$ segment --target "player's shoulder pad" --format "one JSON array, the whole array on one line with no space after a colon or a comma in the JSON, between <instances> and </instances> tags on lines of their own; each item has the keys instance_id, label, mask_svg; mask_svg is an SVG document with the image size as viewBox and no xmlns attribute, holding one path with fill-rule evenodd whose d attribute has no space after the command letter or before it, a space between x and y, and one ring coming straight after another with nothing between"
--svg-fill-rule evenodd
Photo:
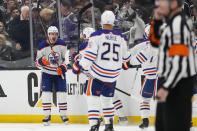
<instances>
[{"instance_id":1,"label":"player's shoulder pad","mask_svg":"<svg viewBox=\"0 0 197 131\"><path fill-rule=\"evenodd\" d=\"M80 51L84 50L87 46L88 44L88 42L85 42L81 44L79 50Z\"/></svg>"},{"instance_id":2,"label":"player's shoulder pad","mask_svg":"<svg viewBox=\"0 0 197 131\"><path fill-rule=\"evenodd\" d=\"M40 42L37 48L37 50L40 50L44 48L49 46L49 45L46 41L45 39L44 41Z\"/></svg>"},{"instance_id":3,"label":"player's shoulder pad","mask_svg":"<svg viewBox=\"0 0 197 131\"><path fill-rule=\"evenodd\" d=\"M94 32L90 35L90 39L92 37L99 36L103 33L102 30L98 30Z\"/></svg>"},{"instance_id":4,"label":"player's shoulder pad","mask_svg":"<svg viewBox=\"0 0 197 131\"><path fill-rule=\"evenodd\" d=\"M56 44L57 45L67 46L67 43L61 39L58 38Z\"/></svg>"}]
</instances>

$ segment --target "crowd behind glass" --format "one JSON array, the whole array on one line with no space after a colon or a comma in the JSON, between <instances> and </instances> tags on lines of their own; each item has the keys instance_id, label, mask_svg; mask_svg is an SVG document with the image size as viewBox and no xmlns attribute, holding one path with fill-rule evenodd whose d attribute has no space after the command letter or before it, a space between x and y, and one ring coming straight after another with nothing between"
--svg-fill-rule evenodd
<instances>
[{"instance_id":1,"label":"crowd behind glass","mask_svg":"<svg viewBox=\"0 0 197 131\"><path fill-rule=\"evenodd\" d=\"M100 18L101 14L104 10L111 10L115 13L116 17L115 27L114 28L122 32L128 32L133 25L133 18L137 16L141 18L144 22L146 24L150 23L152 12L154 8L154 4L149 1L151 0L84 0L61 0L58 7L58 0L1 0L0 5L0 69L21 69L33 68L35 67L34 62L36 54L36 50L39 43L47 38L45 31L46 31L48 27L52 25L56 26L60 29L61 25L61 38L68 44L68 48L72 53L77 50L79 41L78 36L78 22L77 17L79 10L91 2L95 3L94 4L94 14L95 28L96 30L101 28L100 22ZM92 15L91 7L83 15L82 17L80 30L84 29L82 28L93 26ZM187 15L192 18L192 0L185 0L184 10ZM61 13L61 17L58 16L58 11L62 12ZM32 37L30 37L30 32L32 32ZM30 28L30 24L32 24L32 28ZM31 16L29 15L31 11Z\"/></svg>"}]
</instances>

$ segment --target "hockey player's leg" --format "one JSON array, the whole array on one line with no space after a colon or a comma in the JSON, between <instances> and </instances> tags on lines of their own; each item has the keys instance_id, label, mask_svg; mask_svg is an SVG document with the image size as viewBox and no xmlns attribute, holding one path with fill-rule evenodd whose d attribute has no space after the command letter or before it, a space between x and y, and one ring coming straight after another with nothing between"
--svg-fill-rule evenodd
<instances>
[{"instance_id":1,"label":"hockey player's leg","mask_svg":"<svg viewBox=\"0 0 197 131\"><path fill-rule=\"evenodd\" d=\"M60 116L62 121L66 124L67 124L69 119L66 117L67 105L67 94L66 90L67 92L66 83L66 79L63 79L62 80L61 76L56 76L55 82L56 92L57 90L56 96L57 94L57 99L58 103ZM65 76L63 77L65 78Z\"/></svg>"},{"instance_id":2,"label":"hockey player's leg","mask_svg":"<svg viewBox=\"0 0 197 131\"><path fill-rule=\"evenodd\" d=\"M42 104L45 117L42 121L45 126L50 125L51 117L51 104L52 96L52 92L48 91L43 91L42 94Z\"/></svg>"},{"instance_id":3,"label":"hockey player's leg","mask_svg":"<svg viewBox=\"0 0 197 131\"><path fill-rule=\"evenodd\" d=\"M142 122L139 126L139 128L144 129L144 128L148 128L149 124L149 120L150 108L150 102L151 98L148 98L142 97L142 101L143 100L140 104L140 110L142 121Z\"/></svg>"},{"instance_id":4,"label":"hockey player's leg","mask_svg":"<svg viewBox=\"0 0 197 131\"><path fill-rule=\"evenodd\" d=\"M118 121L120 125L124 125L128 124L128 122L127 118L124 114L124 111L122 102L119 98L117 94L118 93L115 93L113 99L112 97L114 108L115 108L115 112L119 117Z\"/></svg>"},{"instance_id":5,"label":"hockey player's leg","mask_svg":"<svg viewBox=\"0 0 197 131\"><path fill-rule=\"evenodd\" d=\"M103 131L114 131L113 126L114 111L114 107L112 103L112 97L109 97L101 96L101 104L103 109L103 113L105 121L105 130Z\"/></svg>"},{"instance_id":6,"label":"hockey player's leg","mask_svg":"<svg viewBox=\"0 0 197 131\"><path fill-rule=\"evenodd\" d=\"M65 124L67 124L69 119L68 119L66 115L67 107L67 100L66 102L67 98L66 100L67 96L66 92L62 92L58 91L57 94L57 98L59 109L60 116L62 120Z\"/></svg>"},{"instance_id":7,"label":"hockey player's leg","mask_svg":"<svg viewBox=\"0 0 197 131\"><path fill-rule=\"evenodd\" d=\"M142 124L139 125L139 128L144 129L144 128L148 128L149 124L149 120L150 108L150 102L154 93L154 91L156 88L156 80L154 79L145 79L140 92L142 98L142 102L140 104L140 111L142 120Z\"/></svg>"},{"instance_id":8,"label":"hockey player's leg","mask_svg":"<svg viewBox=\"0 0 197 131\"><path fill-rule=\"evenodd\" d=\"M102 116L102 108L100 104L100 114L99 118L100 126L103 126L104 124L104 122Z\"/></svg>"},{"instance_id":9,"label":"hockey player's leg","mask_svg":"<svg viewBox=\"0 0 197 131\"><path fill-rule=\"evenodd\" d=\"M90 96L87 96L88 112L89 123L91 127L90 131L98 131L100 126L99 118L100 116L99 110L100 108L100 97L96 96L88 95Z\"/></svg>"}]
</instances>

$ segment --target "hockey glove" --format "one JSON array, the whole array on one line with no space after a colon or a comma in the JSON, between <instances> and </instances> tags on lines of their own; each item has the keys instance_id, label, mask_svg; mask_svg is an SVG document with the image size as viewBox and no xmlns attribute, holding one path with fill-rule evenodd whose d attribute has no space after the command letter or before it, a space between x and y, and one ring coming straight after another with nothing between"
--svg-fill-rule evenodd
<instances>
[{"instance_id":1,"label":"hockey glove","mask_svg":"<svg viewBox=\"0 0 197 131\"><path fill-rule=\"evenodd\" d=\"M130 64L130 60L128 61L123 63L122 66L123 70L125 70L129 69Z\"/></svg>"},{"instance_id":2,"label":"hockey glove","mask_svg":"<svg viewBox=\"0 0 197 131\"><path fill-rule=\"evenodd\" d=\"M72 58L75 60L73 61L77 61L79 57L80 54L76 52L74 52L72 56Z\"/></svg>"},{"instance_id":3,"label":"hockey glove","mask_svg":"<svg viewBox=\"0 0 197 131\"><path fill-rule=\"evenodd\" d=\"M73 70L72 68L73 73L79 75L80 74L80 70L83 68L79 65L79 61L75 61L73 64Z\"/></svg>"},{"instance_id":4,"label":"hockey glove","mask_svg":"<svg viewBox=\"0 0 197 131\"><path fill-rule=\"evenodd\" d=\"M50 65L50 63L46 58L42 57L38 59L38 63L42 66L46 66Z\"/></svg>"},{"instance_id":5,"label":"hockey glove","mask_svg":"<svg viewBox=\"0 0 197 131\"><path fill-rule=\"evenodd\" d=\"M131 66L130 61L126 61L128 62L124 62L122 65L123 70L126 70L130 68L138 68L136 69L141 68L141 65L132 65Z\"/></svg>"},{"instance_id":6,"label":"hockey glove","mask_svg":"<svg viewBox=\"0 0 197 131\"><path fill-rule=\"evenodd\" d=\"M57 69L57 71L58 75L62 75L66 73L67 71L67 67L64 63L63 65L60 65Z\"/></svg>"}]
</instances>

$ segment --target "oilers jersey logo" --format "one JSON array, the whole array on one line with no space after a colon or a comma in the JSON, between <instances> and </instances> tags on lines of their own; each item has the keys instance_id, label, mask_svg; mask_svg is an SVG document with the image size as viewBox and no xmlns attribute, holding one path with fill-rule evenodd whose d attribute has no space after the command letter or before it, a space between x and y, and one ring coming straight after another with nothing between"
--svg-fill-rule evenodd
<instances>
[{"instance_id":1,"label":"oilers jersey logo","mask_svg":"<svg viewBox=\"0 0 197 131\"><path fill-rule=\"evenodd\" d=\"M56 65L56 61L52 53L50 53L48 57L48 59L52 65ZM58 63L60 59L60 54L56 52L55 53L55 55L56 57Z\"/></svg>"}]
</instances>

